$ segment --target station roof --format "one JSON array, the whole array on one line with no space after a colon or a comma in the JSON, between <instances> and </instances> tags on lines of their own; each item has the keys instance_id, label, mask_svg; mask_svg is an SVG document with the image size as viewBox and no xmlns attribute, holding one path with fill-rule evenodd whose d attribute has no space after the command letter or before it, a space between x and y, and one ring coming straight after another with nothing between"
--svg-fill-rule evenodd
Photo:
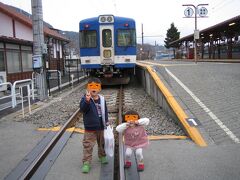
<instances>
[{"instance_id":1,"label":"station roof","mask_svg":"<svg viewBox=\"0 0 240 180\"><path fill-rule=\"evenodd\" d=\"M5 4L1 2L0 3L0 12L1 12L11 17L15 20L16 20L25 25L31 28L32 28L32 19L27 16L22 14L18 12L12 7ZM63 41L69 41L69 39L68 39L56 31L52 30L47 27L45 25L43 29L45 36L50 36Z\"/></svg>"},{"instance_id":2,"label":"station roof","mask_svg":"<svg viewBox=\"0 0 240 180\"><path fill-rule=\"evenodd\" d=\"M200 38L202 41L203 42L210 42L210 40L215 40L222 39L222 40L228 37L232 37L239 36L240 34L240 15L238 16L237 16L222 22L215 25L209 27L200 31ZM190 34L190 35L183 37L170 43L172 45L176 43L181 43L185 41L193 41L194 39L194 34Z\"/></svg>"}]
</instances>

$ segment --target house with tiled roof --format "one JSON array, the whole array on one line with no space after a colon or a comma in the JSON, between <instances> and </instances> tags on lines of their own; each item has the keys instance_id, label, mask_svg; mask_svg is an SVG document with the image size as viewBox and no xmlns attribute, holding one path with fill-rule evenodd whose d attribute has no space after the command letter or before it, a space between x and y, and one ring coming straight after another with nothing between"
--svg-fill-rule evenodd
<instances>
[{"instance_id":1,"label":"house with tiled roof","mask_svg":"<svg viewBox=\"0 0 240 180\"><path fill-rule=\"evenodd\" d=\"M6 74L6 82L12 82L23 79L31 78L33 70L32 65L33 39L32 24L32 20L30 17L23 14L19 12L14 8L0 2L0 76ZM44 40L47 45L48 49L48 55L49 69L64 71L64 45L70 41L61 34L55 30L48 27L44 26Z\"/></svg>"}]
</instances>

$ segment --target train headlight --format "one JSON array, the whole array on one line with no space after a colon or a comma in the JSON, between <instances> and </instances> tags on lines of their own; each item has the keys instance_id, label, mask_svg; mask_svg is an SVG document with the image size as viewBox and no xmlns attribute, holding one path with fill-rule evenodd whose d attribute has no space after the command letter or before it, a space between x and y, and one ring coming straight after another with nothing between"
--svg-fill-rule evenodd
<instances>
[{"instance_id":1,"label":"train headlight","mask_svg":"<svg viewBox=\"0 0 240 180\"><path fill-rule=\"evenodd\" d=\"M106 21L106 17L104 16L103 15L100 19L101 22L105 22Z\"/></svg>"},{"instance_id":2,"label":"train headlight","mask_svg":"<svg viewBox=\"0 0 240 180\"><path fill-rule=\"evenodd\" d=\"M103 53L104 58L110 58L111 56L111 50L104 50Z\"/></svg>"},{"instance_id":3,"label":"train headlight","mask_svg":"<svg viewBox=\"0 0 240 180\"><path fill-rule=\"evenodd\" d=\"M99 23L114 23L114 16L112 15L100 15L99 18Z\"/></svg>"},{"instance_id":4,"label":"train headlight","mask_svg":"<svg viewBox=\"0 0 240 180\"><path fill-rule=\"evenodd\" d=\"M108 22L112 22L113 20L112 16L108 16L107 19Z\"/></svg>"}]
</instances>

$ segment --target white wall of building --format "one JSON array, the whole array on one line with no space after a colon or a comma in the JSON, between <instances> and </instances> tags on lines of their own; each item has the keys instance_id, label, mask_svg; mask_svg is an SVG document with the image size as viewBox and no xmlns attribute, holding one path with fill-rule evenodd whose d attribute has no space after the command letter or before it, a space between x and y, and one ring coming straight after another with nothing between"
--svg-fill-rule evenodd
<instances>
[{"instance_id":1,"label":"white wall of building","mask_svg":"<svg viewBox=\"0 0 240 180\"><path fill-rule=\"evenodd\" d=\"M53 46L54 58L57 58L57 52L59 52L60 56L61 59L63 56L62 50L62 46L59 42L58 39L54 44L53 42Z\"/></svg>"},{"instance_id":2,"label":"white wall of building","mask_svg":"<svg viewBox=\"0 0 240 180\"><path fill-rule=\"evenodd\" d=\"M13 36L13 29L12 18L11 18L8 16L0 12L0 36L14 37Z\"/></svg>"},{"instance_id":3,"label":"white wall of building","mask_svg":"<svg viewBox=\"0 0 240 180\"><path fill-rule=\"evenodd\" d=\"M15 30L16 38L22 39L30 41L33 41L33 35L32 28L29 27L25 25L20 23L21 22L15 21Z\"/></svg>"},{"instance_id":4,"label":"white wall of building","mask_svg":"<svg viewBox=\"0 0 240 180\"><path fill-rule=\"evenodd\" d=\"M56 52L57 47L56 49L56 43L53 43L53 49L54 55L53 53L54 56L52 57L56 58L57 57Z\"/></svg>"},{"instance_id":5,"label":"white wall of building","mask_svg":"<svg viewBox=\"0 0 240 180\"><path fill-rule=\"evenodd\" d=\"M63 45L59 44L60 57L60 58L64 57L62 55L62 46Z\"/></svg>"}]
</instances>

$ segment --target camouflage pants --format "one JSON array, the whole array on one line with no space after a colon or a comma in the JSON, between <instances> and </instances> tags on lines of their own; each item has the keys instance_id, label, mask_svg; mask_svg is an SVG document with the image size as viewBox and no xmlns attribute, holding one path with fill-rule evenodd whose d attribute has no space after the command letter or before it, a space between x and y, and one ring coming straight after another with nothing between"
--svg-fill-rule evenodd
<instances>
[{"instance_id":1,"label":"camouflage pants","mask_svg":"<svg viewBox=\"0 0 240 180\"><path fill-rule=\"evenodd\" d=\"M98 157L106 156L106 154L104 148L104 131L102 130L98 130L100 131L87 131L84 133L83 146L83 160L82 158L83 163L86 162L87 162L91 163L92 157L93 148L97 140L98 148Z\"/></svg>"}]
</instances>

